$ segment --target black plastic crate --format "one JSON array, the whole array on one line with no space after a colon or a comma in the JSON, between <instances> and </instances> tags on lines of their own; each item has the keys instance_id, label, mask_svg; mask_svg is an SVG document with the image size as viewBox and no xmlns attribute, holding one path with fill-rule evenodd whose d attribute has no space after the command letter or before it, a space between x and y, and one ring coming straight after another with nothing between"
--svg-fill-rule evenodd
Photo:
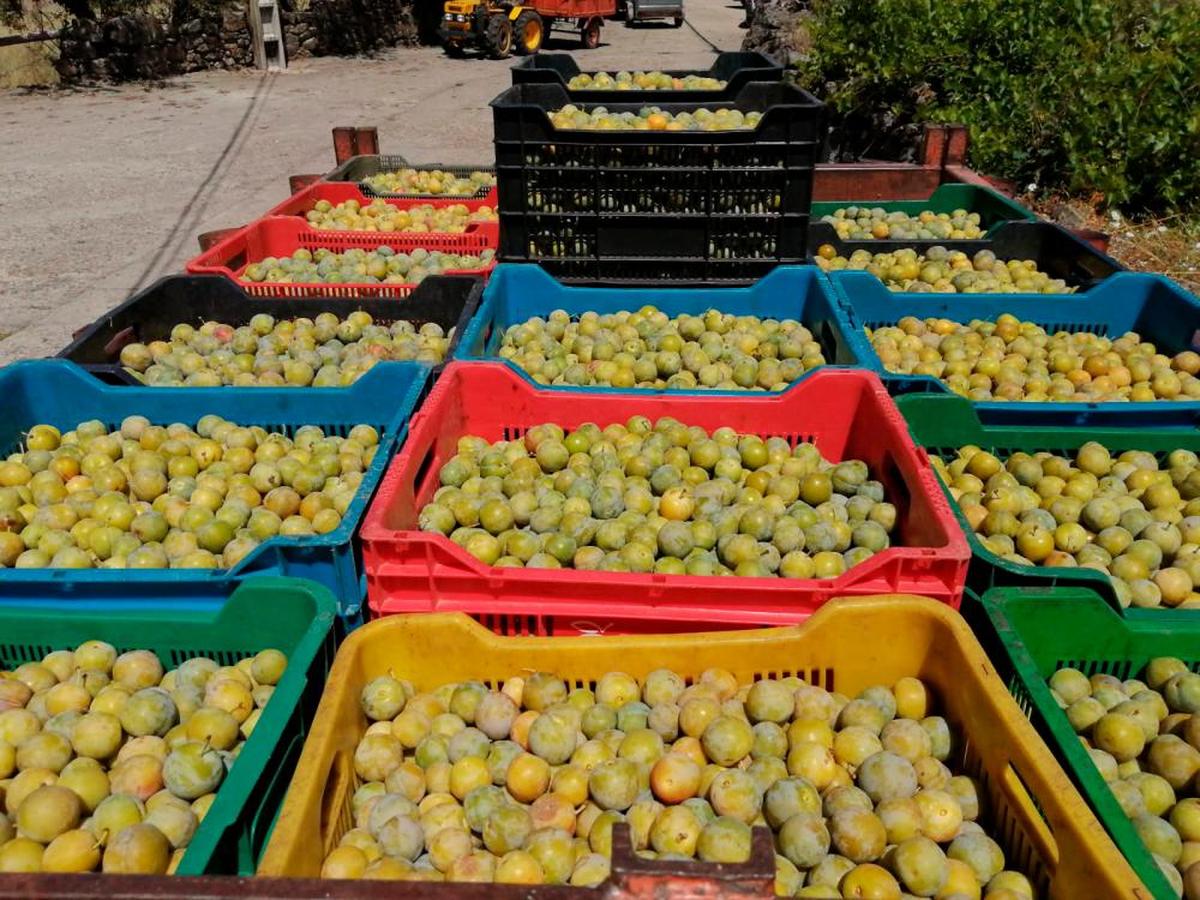
<instances>
[{"instance_id":1,"label":"black plastic crate","mask_svg":"<svg viewBox=\"0 0 1200 900\"><path fill-rule=\"evenodd\" d=\"M109 384L140 384L119 363L120 350L130 343L169 339L170 330L178 323L199 324L209 320L237 326L247 324L254 315L265 312L279 319L313 316L329 311L343 317L356 310L367 311L379 325L406 319L418 325L431 322L456 330L445 359L449 361L471 317L476 313L483 290L483 280L468 276L428 276L407 298L375 298L355 299L333 298L264 298L248 296L239 286L220 275L180 275L164 277L88 325L57 356L74 362Z\"/></svg>"},{"instance_id":2,"label":"black plastic crate","mask_svg":"<svg viewBox=\"0 0 1200 900\"><path fill-rule=\"evenodd\" d=\"M608 131L556 130L546 114L573 101L561 84L518 84L493 101L501 227L501 260L539 263L565 282L753 281L777 264L806 260L813 174L822 140L823 106L803 90L778 82L748 82L728 102L661 102L653 104L668 112L723 107L764 113L756 128L724 132ZM641 108L641 103L605 103L613 112Z\"/></svg>"},{"instance_id":3,"label":"black plastic crate","mask_svg":"<svg viewBox=\"0 0 1200 900\"><path fill-rule=\"evenodd\" d=\"M547 114L575 102L561 84L518 84L509 88L492 101L497 167L520 165L600 166L608 168L659 168L677 166L738 167L785 167L789 159L786 148L797 145L820 145L823 140L824 105L810 94L784 82L749 82L728 99L707 103L674 95L667 101L652 103L668 113L694 111L699 105L713 110L727 108L764 113L756 128L725 131L611 131L555 129ZM648 104L641 102L626 102L620 97L600 104L582 103L583 107L602 105L613 111L635 111ZM800 158L811 158L811 153L801 153Z\"/></svg>"},{"instance_id":4,"label":"black plastic crate","mask_svg":"<svg viewBox=\"0 0 1200 900\"><path fill-rule=\"evenodd\" d=\"M931 246L941 246L971 255L983 249L991 250L1000 261L1033 259L1039 269L1051 277L1065 280L1068 285L1085 289L1126 268L1114 259L1060 226L1047 222L1013 222L999 223L985 238L974 240L922 240L918 241L888 240L857 241L819 240L815 228L810 229L810 239L814 252L821 243L831 244L843 256L848 257L856 250L865 250L872 253L889 253L901 249L910 248L922 253Z\"/></svg>"},{"instance_id":5,"label":"black plastic crate","mask_svg":"<svg viewBox=\"0 0 1200 900\"><path fill-rule=\"evenodd\" d=\"M482 187L472 195L438 195L379 192L372 189L366 182L367 178L385 172L406 168L427 170L436 169L464 178L477 171L494 172L494 165L464 166L453 166L436 163L413 163L398 155L362 155L352 157L325 176L323 180L328 181L357 183L364 196L399 199L457 200L480 199L487 197L492 187Z\"/></svg>"},{"instance_id":6,"label":"black plastic crate","mask_svg":"<svg viewBox=\"0 0 1200 900\"><path fill-rule=\"evenodd\" d=\"M614 101L656 104L668 101L706 103L727 100L736 95L746 83L753 81L762 82L781 81L784 69L767 55L756 52L721 52L708 70L665 70L665 74L680 78L691 75L715 78L726 82L726 86L718 90L634 90L618 91L566 88L571 78L582 73L572 54L540 53L526 58L512 68L512 84L556 84L567 90L572 102L602 104Z\"/></svg>"}]
</instances>

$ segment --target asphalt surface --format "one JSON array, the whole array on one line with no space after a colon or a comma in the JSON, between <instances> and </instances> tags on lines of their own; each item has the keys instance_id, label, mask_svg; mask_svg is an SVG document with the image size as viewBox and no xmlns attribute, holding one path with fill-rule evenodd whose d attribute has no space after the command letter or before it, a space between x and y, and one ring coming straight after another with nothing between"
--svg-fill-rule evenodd
<instances>
[{"instance_id":1,"label":"asphalt surface","mask_svg":"<svg viewBox=\"0 0 1200 900\"><path fill-rule=\"evenodd\" d=\"M382 149L422 163L489 164L493 159L490 100L509 85L512 60L450 59L438 48L394 49L376 58L325 58L299 61L283 73L209 72L172 79L162 85L36 92L0 91L0 363L56 353L69 342L71 334L158 277L178 271L197 251L197 233L244 224L287 197L287 175L327 171L333 167L331 127L343 125L377 125ZM604 24L601 47L583 52L571 36L554 37L546 49L574 52L585 70L708 68L717 49L739 49L741 5L724 0L687 0L688 23L680 30L658 22L628 27L616 21Z\"/></svg>"}]
</instances>

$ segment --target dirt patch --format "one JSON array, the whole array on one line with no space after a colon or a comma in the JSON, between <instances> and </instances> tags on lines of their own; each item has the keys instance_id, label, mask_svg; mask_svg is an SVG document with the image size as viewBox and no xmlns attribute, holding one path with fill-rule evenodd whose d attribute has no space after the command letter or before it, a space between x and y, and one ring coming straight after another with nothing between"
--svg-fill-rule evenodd
<instances>
[{"instance_id":1,"label":"dirt patch","mask_svg":"<svg viewBox=\"0 0 1200 900\"><path fill-rule=\"evenodd\" d=\"M58 352L73 333L160 276L177 271L197 252L195 234L247 223L286 198L288 174L325 172L334 167L329 130L336 125L376 125L386 153L398 153L417 163L488 164L494 159L491 99L510 83L513 60L452 59L437 47L385 51L371 58L324 57L299 60L284 73L269 75L252 70L203 72L169 79L157 85L134 84L98 89L0 92L0 159L4 160L5 188L0 195L0 328L13 334L0 344L0 363ZM601 47L579 55L588 68L614 71L652 63L666 69L703 69L713 64L713 46L732 49L741 42L741 7L707 3L688 6L688 26L680 29L625 28L619 21L604 24ZM580 53L577 37L562 39L561 48Z\"/></svg>"},{"instance_id":2,"label":"dirt patch","mask_svg":"<svg viewBox=\"0 0 1200 900\"><path fill-rule=\"evenodd\" d=\"M1192 292L1200 293L1200 215L1178 215L1162 217L1127 217L1116 211L1103 211L1085 199L1056 197L1038 200L1024 197L1019 199L1042 216L1070 228L1094 229L1110 235L1109 253L1117 260L1135 271L1163 274L1175 280Z\"/></svg>"}]
</instances>

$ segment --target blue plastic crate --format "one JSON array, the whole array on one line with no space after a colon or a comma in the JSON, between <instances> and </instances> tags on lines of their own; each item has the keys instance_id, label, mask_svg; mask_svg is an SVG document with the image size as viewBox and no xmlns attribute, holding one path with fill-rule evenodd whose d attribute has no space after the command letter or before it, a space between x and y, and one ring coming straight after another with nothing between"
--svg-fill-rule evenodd
<instances>
[{"instance_id":1,"label":"blue plastic crate","mask_svg":"<svg viewBox=\"0 0 1200 900\"><path fill-rule=\"evenodd\" d=\"M728 314L797 319L811 330L822 347L827 361L837 365L861 365L862 358L848 320L839 306L828 279L814 266L781 266L751 286L714 288L617 288L565 286L536 265L502 264L495 269L485 289L479 310L466 329L453 356L457 361L503 361L533 385L535 381L514 363L503 360L497 354L506 328L535 316L544 317L558 308L576 316L587 311L609 313L652 305L671 316L687 313L698 314L714 308ZM746 391L632 389L595 386L537 385L541 388L592 393L669 393L673 395L744 396Z\"/></svg>"},{"instance_id":2,"label":"blue plastic crate","mask_svg":"<svg viewBox=\"0 0 1200 900\"><path fill-rule=\"evenodd\" d=\"M304 425L315 425L344 435L354 424L369 424L379 429L380 445L358 492L337 529L325 535L271 538L230 569L111 569L0 569L0 601L97 601L131 606L168 601L181 607L207 608L248 576L277 575L307 578L330 588L338 599L339 614L353 625L360 620L364 588L361 552L356 540L358 525L385 469L407 433L408 420L421 399L430 377L429 367L415 363L389 362L377 366L346 388L155 388L105 385L75 365L62 359L19 362L0 370L0 452L7 454L17 447L27 429L42 422L66 429L95 418L114 428L128 415L143 415L156 424L184 423L193 426L205 414L214 413L236 423L289 433Z\"/></svg>"},{"instance_id":3,"label":"blue plastic crate","mask_svg":"<svg viewBox=\"0 0 1200 900\"><path fill-rule=\"evenodd\" d=\"M894 324L906 315L919 318L942 317L965 323L978 318L991 320L1006 312L1052 331L1087 331L1115 337L1133 330L1168 354L1200 349L1200 300L1163 276L1123 272L1112 275L1085 295L893 293L874 276L864 272L844 272L831 281L852 327L851 341L864 366L881 375L893 395L916 392L950 393L949 388L933 376L892 374L886 370L862 329ZM984 401L973 404L987 411L991 424L1070 427L1111 425L1194 428L1200 425L1200 400L1112 403Z\"/></svg>"}]
</instances>

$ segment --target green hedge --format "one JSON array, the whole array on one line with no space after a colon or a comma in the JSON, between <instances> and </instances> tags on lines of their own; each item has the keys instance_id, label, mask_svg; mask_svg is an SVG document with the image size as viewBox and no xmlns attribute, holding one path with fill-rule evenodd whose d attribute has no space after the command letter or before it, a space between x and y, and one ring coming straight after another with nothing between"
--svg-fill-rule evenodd
<instances>
[{"instance_id":1,"label":"green hedge","mask_svg":"<svg viewBox=\"0 0 1200 900\"><path fill-rule=\"evenodd\" d=\"M1161 210L1200 207L1200 0L862 0L813 0L809 25L811 42L799 72L800 80L825 98L841 116L868 122L961 122L971 129L971 164L984 172L1038 187L1101 192L1110 204Z\"/></svg>"}]
</instances>

